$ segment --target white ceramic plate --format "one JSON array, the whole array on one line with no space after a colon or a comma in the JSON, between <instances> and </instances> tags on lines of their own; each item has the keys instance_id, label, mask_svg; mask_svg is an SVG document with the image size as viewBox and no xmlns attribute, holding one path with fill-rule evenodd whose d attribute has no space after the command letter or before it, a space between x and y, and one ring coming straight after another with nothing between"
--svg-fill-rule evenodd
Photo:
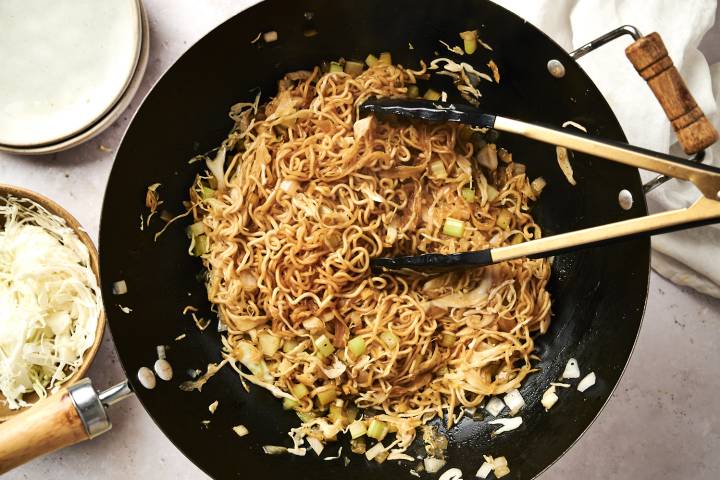
<instances>
[{"instance_id":1,"label":"white ceramic plate","mask_svg":"<svg viewBox=\"0 0 720 480\"><path fill-rule=\"evenodd\" d=\"M0 146L24 149L57 143L86 130L108 113L123 95L135 73L141 49L143 31L139 0L1 0L0 5L0 54L4 64L0 70Z\"/></svg>"}]
</instances>

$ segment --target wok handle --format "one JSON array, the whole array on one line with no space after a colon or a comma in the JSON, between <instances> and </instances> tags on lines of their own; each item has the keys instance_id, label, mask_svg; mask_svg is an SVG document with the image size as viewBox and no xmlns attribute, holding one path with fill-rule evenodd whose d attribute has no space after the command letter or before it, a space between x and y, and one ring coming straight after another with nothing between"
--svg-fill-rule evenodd
<instances>
[{"instance_id":1,"label":"wok handle","mask_svg":"<svg viewBox=\"0 0 720 480\"><path fill-rule=\"evenodd\" d=\"M62 389L56 393L38 402L27 410L12 417L0 425L0 475L33 459L54 451L89 439L109 429L110 423L96 392L87 378L70 387Z\"/></svg>"},{"instance_id":2,"label":"wok handle","mask_svg":"<svg viewBox=\"0 0 720 480\"><path fill-rule=\"evenodd\" d=\"M701 151L713 144L718 138L718 133L698 105L668 54L667 50L659 34L654 32L637 40L626 48L625 53L638 72L652 90L669 119L684 150L689 155Z\"/></svg>"}]
</instances>

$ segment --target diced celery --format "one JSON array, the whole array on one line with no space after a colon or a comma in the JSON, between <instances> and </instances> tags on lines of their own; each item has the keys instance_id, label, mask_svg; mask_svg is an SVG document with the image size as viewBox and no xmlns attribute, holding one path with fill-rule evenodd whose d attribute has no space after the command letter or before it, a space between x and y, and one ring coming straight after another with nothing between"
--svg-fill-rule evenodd
<instances>
[{"instance_id":1,"label":"diced celery","mask_svg":"<svg viewBox=\"0 0 720 480\"><path fill-rule=\"evenodd\" d=\"M345 417L349 423L353 422L357 417L359 410L355 405L350 405L345 407Z\"/></svg>"},{"instance_id":2,"label":"diced celery","mask_svg":"<svg viewBox=\"0 0 720 480\"><path fill-rule=\"evenodd\" d=\"M293 396L295 396L298 400L302 399L309 394L309 391L307 387L303 384L295 384L291 389Z\"/></svg>"},{"instance_id":3,"label":"diced celery","mask_svg":"<svg viewBox=\"0 0 720 480\"><path fill-rule=\"evenodd\" d=\"M285 341L282 347L283 353L287 353L291 351L297 347L299 343L296 339L290 339Z\"/></svg>"},{"instance_id":4,"label":"diced celery","mask_svg":"<svg viewBox=\"0 0 720 480\"><path fill-rule=\"evenodd\" d=\"M365 62L368 66L368 67L372 67L374 65L378 62L378 58L372 54L370 54L366 57Z\"/></svg>"},{"instance_id":5,"label":"diced celery","mask_svg":"<svg viewBox=\"0 0 720 480\"><path fill-rule=\"evenodd\" d=\"M464 49L465 53L470 54L474 53L477 49L478 43L478 39L477 30L470 31L464 31L459 34L464 43Z\"/></svg>"},{"instance_id":6,"label":"diced celery","mask_svg":"<svg viewBox=\"0 0 720 480\"><path fill-rule=\"evenodd\" d=\"M432 89L428 89L423 96L423 98L427 100L436 101L440 99L442 95L438 92Z\"/></svg>"},{"instance_id":7,"label":"diced celery","mask_svg":"<svg viewBox=\"0 0 720 480\"><path fill-rule=\"evenodd\" d=\"M475 199L475 190L470 188L463 188L462 191L462 195L464 199L468 202L473 202Z\"/></svg>"},{"instance_id":8,"label":"diced celery","mask_svg":"<svg viewBox=\"0 0 720 480\"><path fill-rule=\"evenodd\" d=\"M322 390L316 394L318 402L321 407L325 407L326 406L335 400L337 395L336 391L334 387Z\"/></svg>"},{"instance_id":9,"label":"diced celery","mask_svg":"<svg viewBox=\"0 0 720 480\"><path fill-rule=\"evenodd\" d=\"M367 433L367 429L363 421L355 421L349 425L349 431L353 440L364 435Z\"/></svg>"},{"instance_id":10,"label":"diced celery","mask_svg":"<svg viewBox=\"0 0 720 480\"><path fill-rule=\"evenodd\" d=\"M491 202L495 200L499 194L498 190L492 186L488 185L487 189L488 197L488 201Z\"/></svg>"},{"instance_id":11,"label":"diced celery","mask_svg":"<svg viewBox=\"0 0 720 480\"><path fill-rule=\"evenodd\" d=\"M331 341L324 334L319 337L315 339L315 345L320 356L327 357L331 355L335 350L334 346L333 346Z\"/></svg>"},{"instance_id":12,"label":"diced celery","mask_svg":"<svg viewBox=\"0 0 720 480\"><path fill-rule=\"evenodd\" d=\"M455 219L448 217L445 222L443 228L443 233L449 236L460 238L463 236L465 226L463 221Z\"/></svg>"},{"instance_id":13,"label":"diced celery","mask_svg":"<svg viewBox=\"0 0 720 480\"><path fill-rule=\"evenodd\" d=\"M522 234L518 233L517 233L510 238L510 244L513 245L519 244L524 242L525 238Z\"/></svg>"},{"instance_id":14,"label":"diced celery","mask_svg":"<svg viewBox=\"0 0 720 480\"><path fill-rule=\"evenodd\" d=\"M193 249L193 256L200 256L208 253L209 249L209 241L207 235L199 235L195 237L195 243Z\"/></svg>"},{"instance_id":15,"label":"diced celery","mask_svg":"<svg viewBox=\"0 0 720 480\"><path fill-rule=\"evenodd\" d=\"M381 441L384 439L388 432L388 427L384 422L374 419L373 419L370 424L367 430L367 436L376 440Z\"/></svg>"},{"instance_id":16,"label":"diced celery","mask_svg":"<svg viewBox=\"0 0 720 480\"><path fill-rule=\"evenodd\" d=\"M349 74L354 77L359 75L363 72L364 66L362 63L355 61L347 61L345 64L345 72Z\"/></svg>"},{"instance_id":17,"label":"diced celery","mask_svg":"<svg viewBox=\"0 0 720 480\"><path fill-rule=\"evenodd\" d=\"M380 334L380 338L383 343L391 350L395 349L398 344L398 337L390 331L385 331Z\"/></svg>"},{"instance_id":18,"label":"diced celery","mask_svg":"<svg viewBox=\"0 0 720 480\"><path fill-rule=\"evenodd\" d=\"M283 408L286 410L291 410L298 406L299 402L293 399L284 398L283 401Z\"/></svg>"},{"instance_id":19,"label":"diced celery","mask_svg":"<svg viewBox=\"0 0 720 480\"><path fill-rule=\"evenodd\" d=\"M271 357L278 351L280 347L281 339L277 337L266 331L258 333L258 341L260 349L265 356Z\"/></svg>"},{"instance_id":20,"label":"diced celery","mask_svg":"<svg viewBox=\"0 0 720 480\"><path fill-rule=\"evenodd\" d=\"M348 347L354 358L360 357L364 353L366 348L366 344L364 338L360 337L355 337L348 342Z\"/></svg>"},{"instance_id":21,"label":"diced celery","mask_svg":"<svg viewBox=\"0 0 720 480\"><path fill-rule=\"evenodd\" d=\"M381 52L378 61L383 64L392 65L392 57L390 52Z\"/></svg>"},{"instance_id":22,"label":"diced celery","mask_svg":"<svg viewBox=\"0 0 720 480\"><path fill-rule=\"evenodd\" d=\"M202 185L201 196L204 199L215 197L217 191L213 189Z\"/></svg>"},{"instance_id":23,"label":"diced celery","mask_svg":"<svg viewBox=\"0 0 720 480\"><path fill-rule=\"evenodd\" d=\"M328 419L333 423L337 422L338 420L343 421L344 419L344 411L343 407L334 404L329 407Z\"/></svg>"},{"instance_id":24,"label":"diced celery","mask_svg":"<svg viewBox=\"0 0 720 480\"><path fill-rule=\"evenodd\" d=\"M331 62L330 64L329 73L332 73L343 72L343 67L337 62Z\"/></svg>"},{"instance_id":25,"label":"diced celery","mask_svg":"<svg viewBox=\"0 0 720 480\"><path fill-rule=\"evenodd\" d=\"M502 209L499 213L496 222L497 226L505 230L509 228L511 221L512 215L510 211L506 209Z\"/></svg>"},{"instance_id":26,"label":"diced celery","mask_svg":"<svg viewBox=\"0 0 720 480\"><path fill-rule=\"evenodd\" d=\"M448 348L452 346L455 342L457 338L455 334L449 332L446 332L442 333L440 342L441 346Z\"/></svg>"},{"instance_id":27,"label":"diced celery","mask_svg":"<svg viewBox=\"0 0 720 480\"><path fill-rule=\"evenodd\" d=\"M417 85L409 85L407 88L407 96L411 98L415 98L419 97L419 89Z\"/></svg>"},{"instance_id":28,"label":"diced celery","mask_svg":"<svg viewBox=\"0 0 720 480\"><path fill-rule=\"evenodd\" d=\"M431 163L430 166L431 172L435 178L442 179L447 178L447 171L442 161L438 160Z\"/></svg>"},{"instance_id":29,"label":"diced celery","mask_svg":"<svg viewBox=\"0 0 720 480\"><path fill-rule=\"evenodd\" d=\"M203 222L197 222L187 227L186 233L189 238L196 237L205 233L205 227Z\"/></svg>"}]
</instances>

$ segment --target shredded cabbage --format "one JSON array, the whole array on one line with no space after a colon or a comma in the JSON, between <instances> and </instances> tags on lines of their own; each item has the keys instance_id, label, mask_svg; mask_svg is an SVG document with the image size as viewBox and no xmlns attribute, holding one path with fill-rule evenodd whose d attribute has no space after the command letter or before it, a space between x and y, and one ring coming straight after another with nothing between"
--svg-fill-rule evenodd
<instances>
[{"instance_id":1,"label":"shredded cabbage","mask_svg":"<svg viewBox=\"0 0 720 480\"><path fill-rule=\"evenodd\" d=\"M83 354L94 342L102 305L96 277L91 267L89 251L76 234L64 221L30 200L9 197L0 199L0 231L0 390L10 410L30 405L23 396L34 391L41 399L56 391L81 367Z\"/></svg>"}]
</instances>

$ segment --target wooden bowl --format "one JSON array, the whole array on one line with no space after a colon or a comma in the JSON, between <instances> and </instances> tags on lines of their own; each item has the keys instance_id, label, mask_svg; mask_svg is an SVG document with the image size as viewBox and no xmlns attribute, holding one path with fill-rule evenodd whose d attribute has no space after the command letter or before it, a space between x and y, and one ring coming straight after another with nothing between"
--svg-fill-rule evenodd
<instances>
[{"instance_id":1,"label":"wooden bowl","mask_svg":"<svg viewBox=\"0 0 720 480\"><path fill-rule=\"evenodd\" d=\"M78 222L69 212L47 197L23 188L8 185L0 184L0 197L12 196L29 199L44 207L51 213L65 220L88 249L92 268L99 283L99 272L97 251L91 239ZM83 378L92 362L101 344L106 323L106 318L103 310L101 309L97 324L95 339L91 347L84 353L82 364L69 380L62 384L68 386ZM0 404L0 422L31 407L27 407L13 410L4 405ZM34 403L37 399L36 394L28 394L25 399ZM0 393L0 400L4 400L4 396Z\"/></svg>"}]
</instances>

